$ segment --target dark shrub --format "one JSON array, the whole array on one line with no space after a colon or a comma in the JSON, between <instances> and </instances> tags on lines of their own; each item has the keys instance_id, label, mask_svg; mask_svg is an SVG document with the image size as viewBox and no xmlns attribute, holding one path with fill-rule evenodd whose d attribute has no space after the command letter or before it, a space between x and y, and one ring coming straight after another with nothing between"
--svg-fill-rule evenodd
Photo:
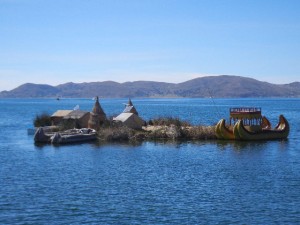
<instances>
[{"instance_id":1,"label":"dark shrub","mask_svg":"<svg viewBox=\"0 0 300 225\"><path fill-rule=\"evenodd\" d=\"M36 116L34 120L34 126L37 127L51 126L51 119L50 115L46 113L41 113L43 114L37 115Z\"/></svg>"}]
</instances>

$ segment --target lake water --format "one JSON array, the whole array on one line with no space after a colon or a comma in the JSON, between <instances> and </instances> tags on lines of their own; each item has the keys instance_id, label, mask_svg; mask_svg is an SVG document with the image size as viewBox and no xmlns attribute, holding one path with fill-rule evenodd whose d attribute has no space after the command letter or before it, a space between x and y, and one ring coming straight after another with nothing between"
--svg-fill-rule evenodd
<instances>
[{"instance_id":1,"label":"lake water","mask_svg":"<svg viewBox=\"0 0 300 225\"><path fill-rule=\"evenodd\" d=\"M262 111L270 120L273 125L277 124L279 114L284 114L290 123L291 130L288 141L233 142L227 141L167 142L146 142L134 145L126 144L112 144L90 143L55 147L50 145L34 145L33 136L27 135L27 128L31 126L35 115L43 112L52 113L59 109L72 109L78 104L82 110L91 110L94 103L91 99L63 99L59 101L52 99L0 99L0 224L299 224L300 218L300 99L132 99L140 115L146 120L160 116L174 116L190 121L195 124L210 125L216 124L221 117L228 118L229 107L249 106L262 107ZM107 115L116 115L121 112L127 99L103 99L99 101Z\"/></svg>"}]
</instances>

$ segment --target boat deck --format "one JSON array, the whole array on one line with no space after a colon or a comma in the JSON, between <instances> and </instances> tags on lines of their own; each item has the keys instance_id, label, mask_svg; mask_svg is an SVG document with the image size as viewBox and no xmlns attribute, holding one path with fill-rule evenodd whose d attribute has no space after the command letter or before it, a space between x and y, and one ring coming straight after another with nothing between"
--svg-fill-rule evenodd
<instances>
[{"instance_id":1,"label":"boat deck","mask_svg":"<svg viewBox=\"0 0 300 225\"><path fill-rule=\"evenodd\" d=\"M234 125L238 120L242 120L244 121L244 125L251 126L260 126L262 122L262 118L261 109L260 107L240 107L236 108L230 108L230 117L229 121L230 125Z\"/></svg>"},{"instance_id":2,"label":"boat deck","mask_svg":"<svg viewBox=\"0 0 300 225\"><path fill-rule=\"evenodd\" d=\"M236 114L261 114L261 108L259 107L241 107L237 108L230 108L230 113L231 115Z\"/></svg>"}]
</instances>

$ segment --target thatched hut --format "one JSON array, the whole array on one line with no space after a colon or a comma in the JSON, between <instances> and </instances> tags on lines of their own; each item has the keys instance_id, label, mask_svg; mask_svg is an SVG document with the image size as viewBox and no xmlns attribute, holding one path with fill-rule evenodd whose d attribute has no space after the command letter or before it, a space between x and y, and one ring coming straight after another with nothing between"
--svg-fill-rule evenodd
<instances>
[{"instance_id":1,"label":"thatched hut","mask_svg":"<svg viewBox=\"0 0 300 225\"><path fill-rule=\"evenodd\" d=\"M138 116L138 113L136 109L133 105L131 100L130 98L128 102L126 105L124 110L121 114L114 118L113 117L113 121L118 122L122 122L122 124L130 128L135 129L141 129L145 122L143 119Z\"/></svg>"},{"instance_id":2,"label":"thatched hut","mask_svg":"<svg viewBox=\"0 0 300 225\"><path fill-rule=\"evenodd\" d=\"M127 103L123 112L124 113L135 113L133 114L138 115L138 113L135 107L134 107L132 102L130 98L128 102L129 103Z\"/></svg>"},{"instance_id":3,"label":"thatched hut","mask_svg":"<svg viewBox=\"0 0 300 225\"><path fill-rule=\"evenodd\" d=\"M58 110L52 115L51 116L51 122L53 126L59 125L62 122L63 118L73 111L74 110Z\"/></svg>"},{"instance_id":4,"label":"thatched hut","mask_svg":"<svg viewBox=\"0 0 300 225\"><path fill-rule=\"evenodd\" d=\"M88 127L88 123L90 116L90 112L79 110L72 110L68 115L63 118L63 122L72 123L74 123L74 127L79 128L86 128Z\"/></svg>"},{"instance_id":5,"label":"thatched hut","mask_svg":"<svg viewBox=\"0 0 300 225\"><path fill-rule=\"evenodd\" d=\"M146 122L137 115L133 113L121 113L121 114L114 118L113 121L120 122L122 122L122 124L130 128L135 129L142 129L142 127L145 123Z\"/></svg>"},{"instance_id":6,"label":"thatched hut","mask_svg":"<svg viewBox=\"0 0 300 225\"><path fill-rule=\"evenodd\" d=\"M88 123L88 127L94 129L99 129L99 126L104 123L106 119L106 115L103 110L99 102L99 99L97 95L96 100L94 106L91 113L90 112L90 117Z\"/></svg>"}]
</instances>

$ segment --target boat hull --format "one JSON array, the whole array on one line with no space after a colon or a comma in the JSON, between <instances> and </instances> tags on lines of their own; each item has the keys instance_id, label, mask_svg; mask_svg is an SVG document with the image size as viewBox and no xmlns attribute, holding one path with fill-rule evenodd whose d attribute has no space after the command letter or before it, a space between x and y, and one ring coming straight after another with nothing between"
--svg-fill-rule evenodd
<instances>
[{"instance_id":1,"label":"boat hull","mask_svg":"<svg viewBox=\"0 0 300 225\"><path fill-rule=\"evenodd\" d=\"M239 135L240 140L252 141L259 140L270 140L281 139L285 139L288 137L290 128L289 125L288 121L285 119L283 115L280 115L279 120L279 122L275 129L262 129L261 131L253 132L247 130L243 124L243 120L239 120L234 128L234 131L233 131L235 135Z\"/></svg>"},{"instance_id":2,"label":"boat hull","mask_svg":"<svg viewBox=\"0 0 300 225\"><path fill-rule=\"evenodd\" d=\"M95 133L91 134L77 134L65 135L61 135L58 133L57 133L51 137L51 143L54 144L64 144L80 142L92 141L97 139L97 137Z\"/></svg>"},{"instance_id":3,"label":"boat hull","mask_svg":"<svg viewBox=\"0 0 300 225\"><path fill-rule=\"evenodd\" d=\"M37 143L44 143L61 144L65 144L79 142L83 142L92 141L97 139L97 134L95 130L87 128L68 130L63 132L49 133L44 132L43 128L39 128L36 132L34 136L34 141Z\"/></svg>"},{"instance_id":4,"label":"boat hull","mask_svg":"<svg viewBox=\"0 0 300 225\"><path fill-rule=\"evenodd\" d=\"M225 123L225 119L221 119L216 126L215 132L218 139L233 140L237 139L236 138L233 132L233 130L232 130L227 127L226 127Z\"/></svg>"}]
</instances>

